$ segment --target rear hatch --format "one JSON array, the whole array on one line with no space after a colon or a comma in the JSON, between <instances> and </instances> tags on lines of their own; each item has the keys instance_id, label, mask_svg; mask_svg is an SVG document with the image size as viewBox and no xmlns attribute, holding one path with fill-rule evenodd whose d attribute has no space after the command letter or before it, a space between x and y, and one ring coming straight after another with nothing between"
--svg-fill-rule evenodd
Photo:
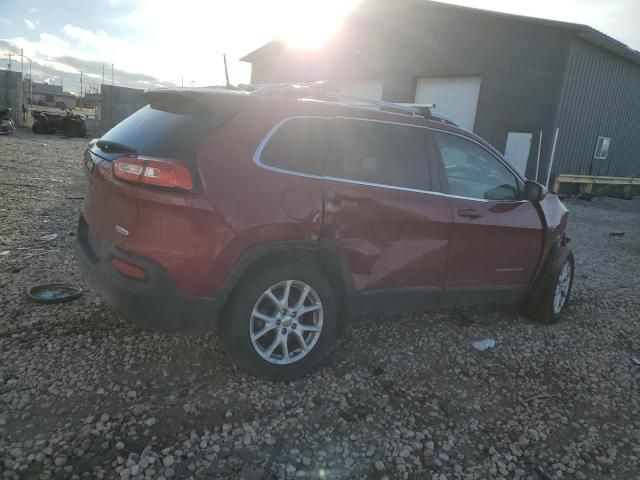
<instances>
[{"instance_id":1,"label":"rear hatch","mask_svg":"<svg viewBox=\"0 0 640 480\"><path fill-rule=\"evenodd\" d=\"M83 212L93 237L101 237L118 246L125 246L133 242L141 225L139 202L141 198L150 198L144 192L163 192L169 195L197 195L202 188L195 160L200 147L208 136L236 115L245 103L246 95L205 89L183 90L166 90L145 91L145 98L149 103L114 127L98 140L91 143L85 155L85 163L88 175L88 189ZM193 186L187 189L135 183L114 175L114 167L126 157L134 162L151 161L189 171Z\"/></svg>"}]
</instances>

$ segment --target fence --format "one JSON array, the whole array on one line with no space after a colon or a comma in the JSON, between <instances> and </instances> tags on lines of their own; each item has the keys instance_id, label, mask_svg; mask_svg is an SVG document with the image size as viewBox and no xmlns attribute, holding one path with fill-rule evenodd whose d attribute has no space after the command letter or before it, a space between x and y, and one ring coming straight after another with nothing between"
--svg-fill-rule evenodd
<instances>
[{"instance_id":1,"label":"fence","mask_svg":"<svg viewBox=\"0 0 640 480\"><path fill-rule=\"evenodd\" d=\"M0 70L0 107L8 107L12 109L11 116L16 123L17 124L21 124L21 110L22 106L20 100L20 85L22 77L21 73L5 70Z\"/></svg>"},{"instance_id":2,"label":"fence","mask_svg":"<svg viewBox=\"0 0 640 480\"><path fill-rule=\"evenodd\" d=\"M102 84L101 87L101 97L98 109L99 126L100 134L105 132L130 115L142 107L147 103L142 96L143 90Z\"/></svg>"}]
</instances>

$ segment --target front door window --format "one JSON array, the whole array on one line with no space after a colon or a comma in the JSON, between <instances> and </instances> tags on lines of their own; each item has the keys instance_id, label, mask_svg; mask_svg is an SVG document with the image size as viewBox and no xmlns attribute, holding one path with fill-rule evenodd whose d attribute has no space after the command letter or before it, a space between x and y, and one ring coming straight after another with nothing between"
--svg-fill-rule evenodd
<instances>
[{"instance_id":1,"label":"front door window","mask_svg":"<svg viewBox=\"0 0 640 480\"><path fill-rule=\"evenodd\" d=\"M517 200L519 196L518 184L515 175L499 160L484 149L474 143L459 136L440 132L433 132L433 136L440 151L448 185L448 193L453 195L476 199L493 200Z\"/></svg>"}]
</instances>

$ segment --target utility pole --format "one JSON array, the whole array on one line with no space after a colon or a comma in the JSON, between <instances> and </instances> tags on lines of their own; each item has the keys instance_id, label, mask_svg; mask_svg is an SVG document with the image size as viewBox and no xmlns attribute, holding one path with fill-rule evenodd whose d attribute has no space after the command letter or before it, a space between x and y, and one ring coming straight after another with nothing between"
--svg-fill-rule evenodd
<instances>
[{"instance_id":1,"label":"utility pole","mask_svg":"<svg viewBox=\"0 0 640 480\"><path fill-rule=\"evenodd\" d=\"M111 69L111 84L113 87L114 83L114 65L112 62Z\"/></svg>"},{"instance_id":2,"label":"utility pole","mask_svg":"<svg viewBox=\"0 0 640 480\"><path fill-rule=\"evenodd\" d=\"M102 66L102 84L104 84L105 78L105 72L104 63Z\"/></svg>"},{"instance_id":3,"label":"utility pole","mask_svg":"<svg viewBox=\"0 0 640 480\"><path fill-rule=\"evenodd\" d=\"M183 89L184 85L184 77L185 76L181 75L181 86Z\"/></svg>"},{"instance_id":4,"label":"utility pole","mask_svg":"<svg viewBox=\"0 0 640 480\"><path fill-rule=\"evenodd\" d=\"M20 53L21 59L21 71L20 94L20 113L19 118L23 119L20 123L23 127L26 119L24 109L25 109L24 100L24 56L22 48Z\"/></svg>"},{"instance_id":5,"label":"utility pole","mask_svg":"<svg viewBox=\"0 0 640 480\"><path fill-rule=\"evenodd\" d=\"M83 106L83 73L81 70L80 75L80 107L82 110Z\"/></svg>"},{"instance_id":6,"label":"utility pole","mask_svg":"<svg viewBox=\"0 0 640 480\"><path fill-rule=\"evenodd\" d=\"M32 64L31 59L28 59L29 63L29 85L30 89L29 98L29 103L32 108L33 105L33 94L32 85L33 81L32 76Z\"/></svg>"}]
</instances>

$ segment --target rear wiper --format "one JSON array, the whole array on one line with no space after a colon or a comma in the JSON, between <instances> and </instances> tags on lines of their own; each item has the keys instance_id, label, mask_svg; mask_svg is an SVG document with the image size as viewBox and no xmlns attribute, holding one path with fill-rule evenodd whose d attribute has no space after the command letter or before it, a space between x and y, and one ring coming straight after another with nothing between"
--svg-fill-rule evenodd
<instances>
[{"instance_id":1,"label":"rear wiper","mask_svg":"<svg viewBox=\"0 0 640 480\"><path fill-rule=\"evenodd\" d=\"M131 147L115 142L107 140L99 140L96 144L97 147L106 152L120 153L124 153L137 155L137 150Z\"/></svg>"}]
</instances>

